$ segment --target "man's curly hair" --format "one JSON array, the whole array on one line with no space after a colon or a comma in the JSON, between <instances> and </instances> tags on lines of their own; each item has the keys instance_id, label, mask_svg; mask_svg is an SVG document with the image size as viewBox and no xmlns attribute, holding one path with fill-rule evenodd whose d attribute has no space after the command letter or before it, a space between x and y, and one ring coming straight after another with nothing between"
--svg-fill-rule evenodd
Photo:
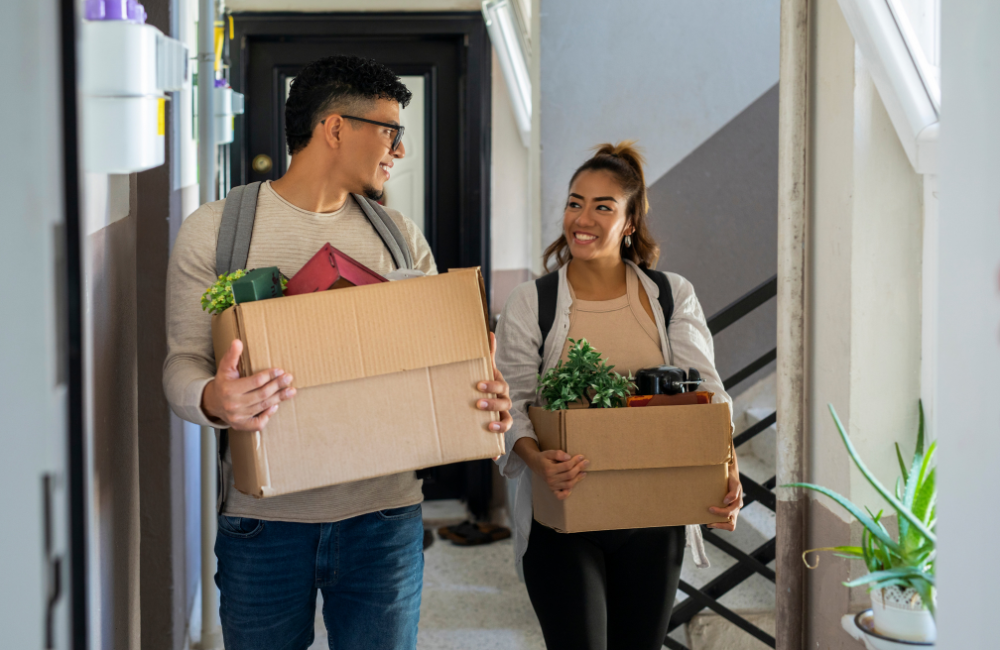
<instances>
[{"instance_id":1,"label":"man's curly hair","mask_svg":"<svg viewBox=\"0 0 1000 650\"><path fill-rule=\"evenodd\" d=\"M292 83L285 107L285 128L287 145L290 154L295 154L308 144L316 125L327 115L334 112L348 113L361 117L380 99L395 100L405 109L413 95L389 68L373 60L351 55L328 56L308 64L296 77Z\"/></svg>"}]
</instances>

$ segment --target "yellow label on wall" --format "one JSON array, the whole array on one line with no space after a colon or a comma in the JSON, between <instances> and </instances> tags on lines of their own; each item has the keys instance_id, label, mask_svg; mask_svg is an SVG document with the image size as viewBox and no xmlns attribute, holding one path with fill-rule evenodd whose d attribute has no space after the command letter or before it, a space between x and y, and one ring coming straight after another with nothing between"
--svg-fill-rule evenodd
<instances>
[{"instance_id":1,"label":"yellow label on wall","mask_svg":"<svg viewBox=\"0 0 1000 650\"><path fill-rule=\"evenodd\" d=\"M159 98L157 101L157 109L158 113L157 120L157 136L165 136L165 108L166 98Z\"/></svg>"}]
</instances>

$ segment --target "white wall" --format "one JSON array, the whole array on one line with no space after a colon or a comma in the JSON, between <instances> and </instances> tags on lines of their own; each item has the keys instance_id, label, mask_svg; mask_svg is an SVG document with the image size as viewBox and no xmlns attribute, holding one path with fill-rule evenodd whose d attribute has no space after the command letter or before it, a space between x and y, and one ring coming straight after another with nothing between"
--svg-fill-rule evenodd
<instances>
[{"instance_id":1,"label":"white wall","mask_svg":"<svg viewBox=\"0 0 1000 650\"><path fill-rule=\"evenodd\" d=\"M804 446L808 454L806 480L829 488L876 512L888 506L852 464L827 407L832 403L864 462L890 490L900 472L893 443L899 443L905 457L913 453L917 424L917 405L920 398L923 178L914 172L870 75L836 0L819 0L813 5L810 86L809 190L811 207L807 229L806 336L806 382L807 418ZM826 555L816 571L808 572L808 647L853 649L858 644L841 628L841 616L869 606L865 589L847 590L841 583L864 572L862 565ZM811 491L806 548L858 544L861 529L841 507Z\"/></svg>"},{"instance_id":2,"label":"white wall","mask_svg":"<svg viewBox=\"0 0 1000 650\"><path fill-rule=\"evenodd\" d=\"M520 140L508 91L495 52L492 70L492 112L491 135L492 160L491 173L491 255L492 271L530 269L531 265L531 248L528 194L528 150Z\"/></svg>"},{"instance_id":3,"label":"white wall","mask_svg":"<svg viewBox=\"0 0 1000 650\"><path fill-rule=\"evenodd\" d=\"M940 204L940 227L937 233L939 264L937 276L939 303L936 360L941 375L937 387L937 431L942 450L939 463L939 549L938 648L990 648L996 646L996 586L1000 581L1000 570L991 556L992 541L1000 537L1000 523L991 506L996 487L997 461L1000 456L1000 179L1000 42L995 33L1000 21L1000 4L992 0L956 0L942 3L942 85Z\"/></svg>"},{"instance_id":4,"label":"white wall","mask_svg":"<svg viewBox=\"0 0 1000 650\"><path fill-rule=\"evenodd\" d=\"M542 247L559 236L561 208L572 172L590 155L593 147L603 142L637 138L647 157L647 185L655 181L778 81L779 0L671 2L649 0L613 3L602 0L541 0L541 191Z\"/></svg>"},{"instance_id":5,"label":"white wall","mask_svg":"<svg viewBox=\"0 0 1000 650\"><path fill-rule=\"evenodd\" d=\"M917 403L920 393L921 308L922 180L912 169L867 70L867 64L856 52L853 39L835 0L819 0L816 12L810 185L813 205L810 226L809 339L811 452L810 478L876 509L883 507L881 498L848 461L826 405L832 403L868 466L890 487L899 473L893 443L899 442L905 454L912 451L916 435ZM833 508L845 522L849 515Z\"/></svg>"}]
</instances>

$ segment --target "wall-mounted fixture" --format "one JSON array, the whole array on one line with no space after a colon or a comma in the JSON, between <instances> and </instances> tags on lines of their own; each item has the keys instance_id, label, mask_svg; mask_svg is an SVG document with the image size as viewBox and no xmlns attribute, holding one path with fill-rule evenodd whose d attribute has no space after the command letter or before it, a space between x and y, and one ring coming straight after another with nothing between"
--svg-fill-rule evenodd
<instances>
[{"instance_id":1,"label":"wall-mounted fixture","mask_svg":"<svg viewBox=\"0 0 1000 650\"><path fill-rule=\"evenodd\" d=\"M166 36L153 26L145 24L146 14L144 7L136 0L86 0L81 37L80 86L82 97L82 130L84 167L87 171L107 173L130 173L148 169L164 164L167 92L181 90L190 79L187 48L182 42Z\"/></svg>"},{"instance_id":2,"label":"wall-mounted fixture","mask_svg":"<svg viewBox=\"0 0 1000 650\"><path fill-rule=\"evenodd\" d=\"M515 118L524 147L530 146L531 117L532 113L531 82L527 65L529 50L524 36L525 31L518 14L511 0L483 0L482 11L490 38L498 57L499 62L509 93Z\"/></svg>"},{"instance_id":3,"label":"wall-mounted fixture","mask_svg":"<svg viewBox=\"0 0 1000 650\"><path fill-rule=\"evenodd\" d=\"M215 114L214 132L217 144L225 144L232 143L234 139L234 115L244 114L244 95L233 90L225 79L216 79L214 88L215 96L214 102Z\"/></svg>"}]
</instances>

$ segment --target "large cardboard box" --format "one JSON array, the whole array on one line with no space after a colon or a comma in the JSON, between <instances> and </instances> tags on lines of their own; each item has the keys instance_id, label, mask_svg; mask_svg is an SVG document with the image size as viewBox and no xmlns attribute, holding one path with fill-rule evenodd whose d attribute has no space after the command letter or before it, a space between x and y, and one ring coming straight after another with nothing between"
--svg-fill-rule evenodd
<instances>
[{"instance_id":1,"label":"large cardboard box","mask_svg":"<svg viewBox=\"0 0 1000 650\"><path fill-rule=\"evenodd\" d=\"M575 532L713 523L727 520L709 513L708 506L722 507L728 488L728 464L732 456L730 411L728 403L678 406L651 406L640 408L546 410L532 406L529 412L542 451L560 449L573 456L582 455L590 461L586 477L576 485L569 497L560 502L542 479L533 474L533 498L534 518L540 523L561 532Z\"/></svg>"},{"instance_id":2,"label":"large cardboard box","mask_svg":"<svg viewBox=\"0 0 1000 650\"><path fill-rule=\"evenodd\" d=\"M487 430L488 423L499 419L498 414L476 409L478 382L492 378L485 295L478 267L432 276L238 304L213 318L213 342L217 361L237 337L245 344L239 366L242 377L275 367L292 374L297 396L283 403L261 432L230 432L229 440L236 488L254 497L267 497L455 462L496 457L504 452L504 436Z\"/></svg>"}]
</instances>

